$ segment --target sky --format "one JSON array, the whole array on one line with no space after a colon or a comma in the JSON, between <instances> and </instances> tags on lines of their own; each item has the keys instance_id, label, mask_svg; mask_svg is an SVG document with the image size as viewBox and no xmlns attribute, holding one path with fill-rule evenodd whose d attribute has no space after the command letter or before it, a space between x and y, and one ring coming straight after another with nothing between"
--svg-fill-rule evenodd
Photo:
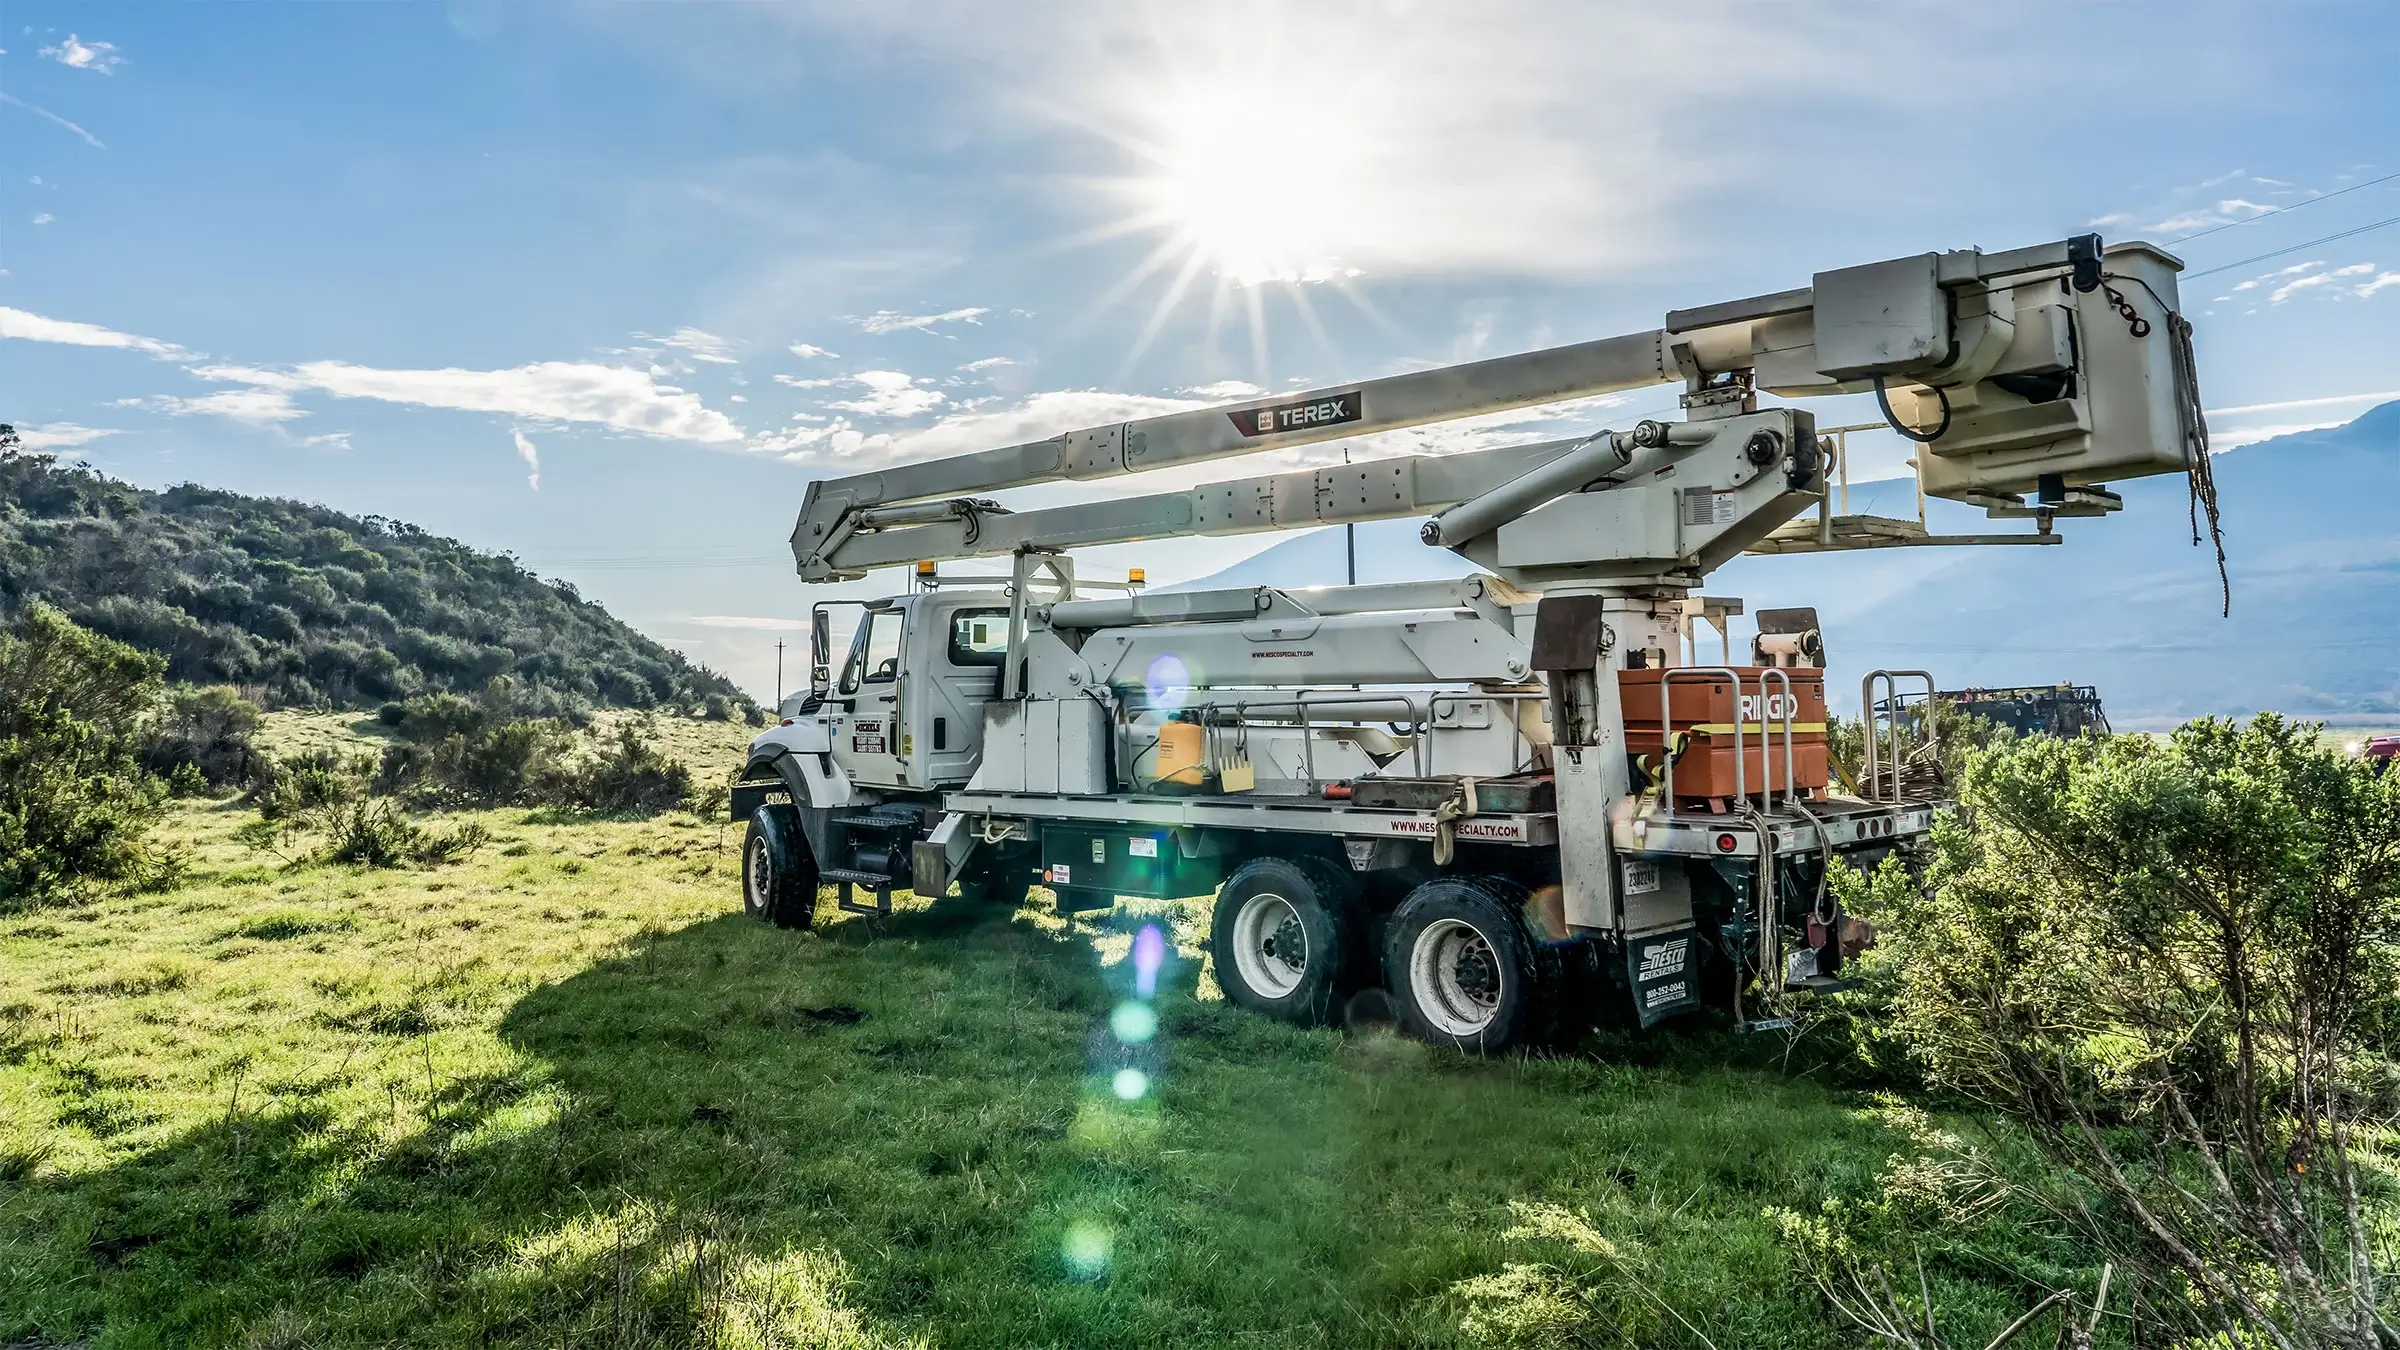
<instances>
[{"instance_id":1,"label":"sky","mask_svg":"<svg viewBox=\"0 0 2400 1350\"><path fill-rule=\"evenodd\" d=\"M2087 231L2164 243L2189 264L2182 291L2220 447L2341 421L2400 391L2400 7L2373 3L1626 5L1595 3L814 3L0 3L0 415L38 445L146 487L191 481L408 521L518 558L766 696L775 690L775 641L800 638L809 602L784 542L809 481L1218 401L1655 328L1666 310L1805 285L1812 271L1945 248L2009 248ZM1543 439L1674 409L1663 389L1183 471L1179 484L1337 459ZM1277 540L1267 535L1102 549L1089 566L1145 565L1156 581L1209 573ZM1853 480L1899 473L1902 447L1859 437ZM1853 400L1824 400L1819 422L1872 420Z\"/></svg>"}]
</instances>

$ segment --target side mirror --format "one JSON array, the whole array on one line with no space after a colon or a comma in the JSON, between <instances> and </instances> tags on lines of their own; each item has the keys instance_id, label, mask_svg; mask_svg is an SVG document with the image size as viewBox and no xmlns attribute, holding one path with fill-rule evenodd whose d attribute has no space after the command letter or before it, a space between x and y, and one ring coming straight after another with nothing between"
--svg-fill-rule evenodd
<instances>
[{"instance_id":1,"label":"side mirror","mask_svg":"<svg viewBox=\"0 0 2400 1350\"><path fill-rule=\"evenodd\" d=\"M828 610L821 606L812 608L810 640L811 664L811 694L822 699L830 690L830 616Z\"/></svg>"}]
</instances>

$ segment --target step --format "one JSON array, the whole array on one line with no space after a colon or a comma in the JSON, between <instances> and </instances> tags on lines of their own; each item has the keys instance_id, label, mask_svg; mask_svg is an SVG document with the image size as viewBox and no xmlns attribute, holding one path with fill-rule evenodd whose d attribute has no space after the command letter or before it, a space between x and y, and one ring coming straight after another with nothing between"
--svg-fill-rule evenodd
<instances>
[{"instance_id":1,"label":"step","mask_svg":"<svg viewBox=\"0 0 2400 1350\"><path fill-rule=\"evenodd\" d=\"M888 874L848 869L826 868L820 870L820 880L837 886L836 899L837 907L846 912L883 916L891 914L891 890L893 878ZM875 898L872 904L862 903L854 898L861 887L868 888Z\"/></svg>"},{"instance_id":2,"label":"step","mask_svg":"<svg viewBox=\"0 0 2400 1350\"><path fill-rule=\"evenodd\" d=\"M849 813L830 816L830 823L846 827L875 830L907 830L916 828L920 823L920 815L912 808L907 814Z\"/></svg>"}]
</instances>

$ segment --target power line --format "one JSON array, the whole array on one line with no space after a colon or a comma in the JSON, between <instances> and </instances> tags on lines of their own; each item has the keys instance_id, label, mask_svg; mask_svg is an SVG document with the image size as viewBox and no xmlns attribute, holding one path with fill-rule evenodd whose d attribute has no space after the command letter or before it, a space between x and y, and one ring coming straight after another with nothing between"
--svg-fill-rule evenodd
<instances>
[{"instance_id":1,"label":"power line","mask_svg":"<svg viewBox=\"0 0 2400 1350\"><path fill-rule=\"evenodd\" d=\"M2382 220L2209 269L2184 274L2181 280L2189 281L2245 267L2250 265L2399 224L2400 215Z\"/></svg>"},{"instance_id":2,"label":"power line","mask_svg":"<svg viewBox=\"0 0 2400 1350\"><path fill-rule=\"evenodd\" d=\"M2164 241L2167 244L2178 244L2282 214L2366 188L2400 179L2400 171L2284 207L2275 207L2248 218L2229 222Z\"/></svg>"}]
</instances>

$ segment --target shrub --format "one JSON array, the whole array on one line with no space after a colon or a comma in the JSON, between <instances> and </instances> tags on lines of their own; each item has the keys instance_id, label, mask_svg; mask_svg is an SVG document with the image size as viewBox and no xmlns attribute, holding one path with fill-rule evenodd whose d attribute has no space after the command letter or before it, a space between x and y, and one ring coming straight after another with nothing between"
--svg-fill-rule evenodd
<instances>
[{"instance_id":1,"label":"shrub","mask_svg":"<svg viewBox=\"0 0 2400 1350\"><path fill-rule=\"evenodd\" d=\"M151 845L146 834L161 812L165 786L139 762L139 724L160 697L163 660L82 629L46 605L34 604L10 632L0 630L0 910L57 897L83 883L159 879L169 874L169 858Z\"/></svg>"},{"instance_id":2,"label":"shrub","mask_svg":"<svg viewBox=\"0 0 2400 1350\"><path fill-rule=\"evenodd\" d=\"M195 775L202 789L246 787L263 759L251 741L261 723L261 710L228 687L177 686L168 693L164 707L152 727L143 754L144 766L174 782L187 782ZM191 775L181 779L176 776L187 769ZM190 795L179 785L178 795Z\"/></svg>"},{"instance_id":3,"label":"shrub","mask_svg":"<svg viewBox=\"0 0 2400 1350\"><path fill-rule=\"evenodd\" d=\"M431 830L409 818L397 802L370 793L377 762L371 754L345 760L322 752L277 763L271 786L254 796L261 817L242 831L249 843L297 863L319 859L382 867L440 864L464 858L489 840L481 822L464 821L446 831Z\"/></svg>"},{"instance_id":4,"label":"shrub","mask_svg":"<svg viewBox=\"0 0 2400 1350\"><path fill-rule=\"evenodd\" d=\"M621 724L614 735L574 768L563 786L564 803L595 811L653 813L676 808L693 794L693 777L687 766L660 753L631 722Z\"/></svg>"},{"instance_id":5,"label":"shrub","mask_svg":"<svg viewBox=\"0 0 2400 1350\"><path fill-rule=\"evenodd\" d=\"M2400 962L2400 775L2382 775L2322 744L2316 728L2262 713L2245 726L2204 718L2159 741L2144 737L2002 741L1968 761L1960 817L1943 822L1927 891L1888 890L1897 1026L1937 1085L1960 1091L2019 1122L2058 1170L2045 1180L2011 1179L2097 1243L2134 1281L2147 1316L2197 1344L2370 1347L2388 1343L2376 1272L2389 1266L2362 1202L2360 1151L2375 1131L2373 1086L2390 1072L2378 1039L2393 1027Z\"/></svg>"}]
</instances>

